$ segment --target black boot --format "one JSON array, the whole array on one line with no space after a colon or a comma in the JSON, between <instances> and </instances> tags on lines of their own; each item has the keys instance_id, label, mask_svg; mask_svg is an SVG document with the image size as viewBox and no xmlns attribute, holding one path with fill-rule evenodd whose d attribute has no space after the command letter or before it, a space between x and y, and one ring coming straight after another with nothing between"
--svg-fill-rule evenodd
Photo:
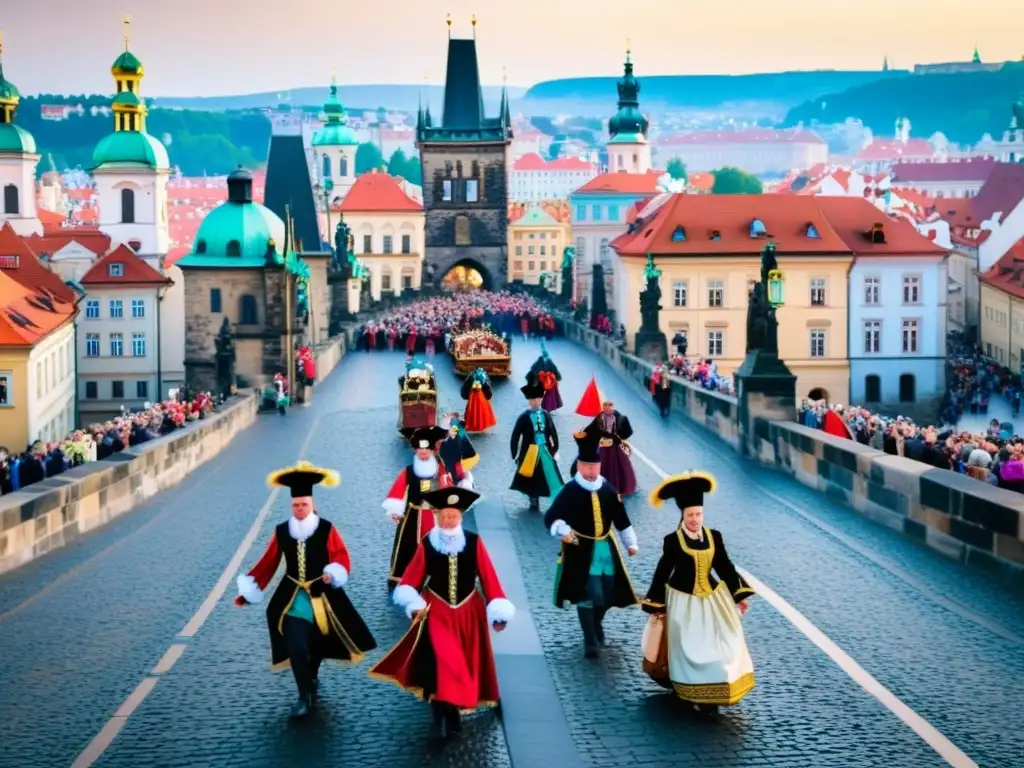
<instances>
[{"instance_id":1,"label":"black boot","mask_svg":"<svg viewBox=\"0 0 1024 768\"><path fill-rule=\"evenodd\" d=\"M292 707L290 713L290 719L297 719L304 718L310 714L311 708L311 695L300 693L299 697Z\"/></svg>"},{"instance_id":2,"label":"black boot","mask_svg":"<svg viewBox=\"0 0 1024 768\"><path fill-rule=\"evenodd\" d=\"M607 608L594 608L594 636L598 646L606 646L605 633L603 627L603 619L607 612Z\"/></svg>"},{"instance_id":3,"label":"black boot","mask_svg":"<svg viewBox=\"0 0 1024 768\"><path fill-rule=\"evenodd\" d=\"M445 727L448 738L459 738L462 733L462 725L460 712L458 708L453 705L449 705L449 708L445 716Z\"/></svg>"},{"instance_id":4,"label":"black boot","mask_svg":"<svg viewBox=\"0 0 1024 768\"><path fill-rule=\"evenodd\" d=\"M583 633L585 658L592 659L598 657L598 646L595 629L595 620L594 609L589 607L579 607L578 605L577 610L579 622Z\"/></svg>"},{"instance_id":5,"label":"black boot","mask_svg":"<svg viewBox=\"0 0 1024 768\"><path fill-rule=\"evenodd\" d=\"M428 736L428 745L431 749L435 749L443 745L444 741L444 727L446 711L445 705L438 702L431 702L431 708L432 720Z\"/></svg>"},{"instance_id":6,"label":"black boot","mask_svg":"<svg viewBox=\"0 0 1024 768\"><path fill-rule=\"evenodd\" d=\"M530 496L529 499L529 511L534 512L539 512L539 497Z\"/></svg>"}]
</instances>

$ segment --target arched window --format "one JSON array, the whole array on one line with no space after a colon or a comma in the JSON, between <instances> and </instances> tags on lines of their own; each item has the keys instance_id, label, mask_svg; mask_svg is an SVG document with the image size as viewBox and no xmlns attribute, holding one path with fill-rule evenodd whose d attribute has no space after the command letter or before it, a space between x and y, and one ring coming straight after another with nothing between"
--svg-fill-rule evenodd
<instances>
[{"instance_id":1,"label":"arched window","mask_svg":"<svg viewBox=\"0 0 1024 768\"><path fill-rule=\"evenodd\" d=\"M322 158L322 175L324 179L330 178L332 174L331 162L330 155L324 154Z\"/></svg>"},{"instance_id":2,"label":"arched window","mask_svg":"<svg viewBox=\"0 0 1024 768\"><path fill-rule=\"evenodd\" d=\"M864 397L866 402L873 403L881 402L881 381L878 375L872 374L865 377L865 393Z\"/></svg>"},{"instance_id":3,"label":"arched window","mask_svg":"<svg viewBox=\"0 0 1024 768\"><path fill-rule=\"evenodd\" d=\"M19 190L17 186L13 184L9 184L4 187L3 203L4 207L4 213L17 215L20 211L20 207Z\"/></svg>"},{"instance_id":4,"label":"arched window","mask_svg":"<svg viewBox=\"0 0 1024 768\"><path fill-rule=\"evenodd\" d=\"M236 240L231 240L227 243L226 250L226 255L230 257L241 257L241 248L240 241Z\"/></svg>"},{"instance_id":5,"label":"arched window","mask_svg":"<svg viewBox=\"0 0 1024 768\"><path fill-rule=\"evenodd\" d=\"M600 242L599 254L601 263L603 264L607 264L610 254L609 239L603 237Z\"/></svg>"},{"instance_id":6,"label":"arched window","mask_svg":"<svg viewBox=\"0 0 1024 768\"><path fill-rule=\"evenodd\" d=\"M576 242L576 257L578 260L585 258L585 239L582 237L577 237Z\"/></svg>"},{"instance_id":7,"label":"arched window","mask_svg":"<svg viewBox=\"0 0 1024 768\"><path fill-rule=\"evenodd\" d=\"M899 379L899 398L900 402L914 402L916 399L916 382L914 374L902 374Z\"/></svg>"},{"instance_id":8,"label":"arched window","mask_svg":"<svg viewBox=\"0 0 1024 768\"><path fill-rule=\"evenodd\" d=\"M342 155L339 160L339 175L342 177L348 177L348 159L346 156Z\"/></svg>"},{"instance_id":9,"label":"arched window","mask_svg":"<svg viewBox=\"0 0 1024 768\"><path fill-rule=\"evenodd\" d=\"M132 224L136 222L135 201L135 194L133 189L124 188L120 190L121 204L121 223Z\"/></svg>"},{"instance_id":10,"label":"arched window","mask_svg":"<svg viewBox=\"0 0 1024 768\"><path fill-rule=\"evenodd\" d=\"M195 247L195 253L200 254L205 254L207 249L207 244L205 240L201 239L197 241Z\"/></svg>"},{"instance_id":11,"label":"arched window","mask_svg":"<svg viewBox=\"0 0 1024 768\"><path fill-rule=\"evenodd\" d=\"M239 324L244 325L254 325L258 323L257 302L255 296L247 294L240 296L239 302Z\"/></svg>"}]
</instances>

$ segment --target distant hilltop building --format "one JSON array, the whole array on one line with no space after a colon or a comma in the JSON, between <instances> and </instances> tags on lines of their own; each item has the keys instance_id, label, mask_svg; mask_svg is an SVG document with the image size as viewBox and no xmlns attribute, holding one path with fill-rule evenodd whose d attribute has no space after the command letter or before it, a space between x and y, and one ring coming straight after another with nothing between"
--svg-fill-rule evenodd
<instances>
[{"instance_id":1,"label":"distant hilltop building","mask_svg":"<svg viewBox=\"0 0 1024 768\"><path fill-rule=\"evenodd\" d=\"M827 143L817 134L809 130L799 129L784 131L757 128L740 131L700 131L659 137L656 146L659 163L666 164L673 158L679 158L690 171L710 171L725 167L737 167L753 174L785 173L794 168L804 168L828 161L829 151Z\"/></svg>"},{"instance_id":2,"label":"distant hilltop building","mask_svg":"<svg viewBox=\"0 0 1024 768\"><path fill-rule=\"evenodd\" d=\"M970 62L951 62L915 65L913 72L915 75L936 74L946 74L964 72L992 72L1000 70L1007 62L986 63L981 60L977 47L975 48Z\"/></svg>"}]
</instances>

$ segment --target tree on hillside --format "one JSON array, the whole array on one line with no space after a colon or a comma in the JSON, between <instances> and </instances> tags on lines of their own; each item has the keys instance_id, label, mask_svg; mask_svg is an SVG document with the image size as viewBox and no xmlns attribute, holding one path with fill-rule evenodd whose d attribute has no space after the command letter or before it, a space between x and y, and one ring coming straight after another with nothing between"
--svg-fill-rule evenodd
<instances>
[{"instance_id":1,"label":"tree on hillside","mask_svg":"<svg viewBox=\"0 0 1024 768\"><path fill-rule=\"evenodd\" d=\"M549 146L548 154L549 160L555 160L559 158L564 143L561 139L565 137L557 137Z\"/></svg>"},{"instance_id":2,"label":"tree on hillside","mask_svg":"<svg viewBox=\"0 0 1024 768\"><path fill-rule=\"evenodd\" d=\"M760 180L754 176L736 168L726 167L712 172L714 176L713 194L760 194L764 191Z\"/></svg>"},{"instance_id":3,"label":"tree on hillside","mask_svg":"<svg viewBox=\"0 0 1024 768\"><path fill-rule=\"evenodd\" d=\"M396 177L400 177L411 183L418 185L422 183L422 173L419 158L415 156L410 157L405 154L403 150L400 148L393 153L388 161L387 166L389 174Z\"/></svg>"},{"instance_id":4,"label":"tree on hillside","mask_svg":"<svg viewBox=\"0 0 1024 768\"><path fill-rule=\"evenodd\" d=\"M678 158L672 158L668 163L666 167L666 171L673 179L680 180L687 180L687 173L685 164Z\"/></svg>"},{"instance_id":5,"label":"tree on hillside","mask_svg":"<svg viewBox=\"0 0 1024 768\"><path fill-rule=\"evenodd\" d=\"M374 169L381 169L384 165L383 157L377 145L371 142L366 142L359 145L357 149L355 163L355 173L359 175L366 173Z\"/></svg>"}]
</instances>

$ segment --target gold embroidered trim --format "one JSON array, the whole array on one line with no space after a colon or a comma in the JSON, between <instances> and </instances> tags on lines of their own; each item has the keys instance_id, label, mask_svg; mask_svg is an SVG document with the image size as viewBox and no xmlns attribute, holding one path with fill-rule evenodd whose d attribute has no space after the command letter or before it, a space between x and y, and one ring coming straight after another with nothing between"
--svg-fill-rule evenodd
<instances>
[{"instance_id":1,"label":"gold embroidered trim","mask_svg":"<svg viewBox=\"0 0 1024 768\"><path fill-rule=\"evenodd\" d=\"M604 531L603 517L598 493L592 491L591 494L592 509L594 525L594 535L595 539L601 539Z\"/></svg>"},{"instance_id":2,"label":"gold embroidered trim","mask_svg":"<svg viewBox=\"0 0 1024 768\"><path fill-rule=\"evenodd\" d=\"M448 555L448 601L450 605L455 605L458 601L458 555Z\"/></svg>"},{"instance_id":3,"label":"gold embroidered trim","mask_svg":"<svg viewBox=\"0 0 1024 768\"><path fill-rule=\"evenodd\" d=\"M703 534L707 539L709 547L705 550L695 550L689 547L686 542L686 538L681 529L677 529L676 534L682 551L692 557L695 562L695 577L692 595L698 598L705 598L712 594L712 590L709 577L715 552L714 541L708 529L703 527Z\"/></svg>"},{"instance_id":4,"label":"gold embroidered trim","mask_svg":"<svg viewBox=\"0 0 1024 768\"><path fill-rule=\"evenodd\" d=\"M685 684L672 682L676 695L685 700L700 704L722 705L726 706L736 704L752 690L755 684L755 675L751 672L743 675L736 680L730 683L698 684Z\"/></svg>"},{"instance_id":5,"label":"gold embroidered trim","mask_svg":"<svg viewBox=\"0 0 1024 768\"><path fill-rule=\"evenodd\" d=\"M306 556L305 541L297 541L298 581L302 582L306 580Z\"/></svg>"}]
</instances>

